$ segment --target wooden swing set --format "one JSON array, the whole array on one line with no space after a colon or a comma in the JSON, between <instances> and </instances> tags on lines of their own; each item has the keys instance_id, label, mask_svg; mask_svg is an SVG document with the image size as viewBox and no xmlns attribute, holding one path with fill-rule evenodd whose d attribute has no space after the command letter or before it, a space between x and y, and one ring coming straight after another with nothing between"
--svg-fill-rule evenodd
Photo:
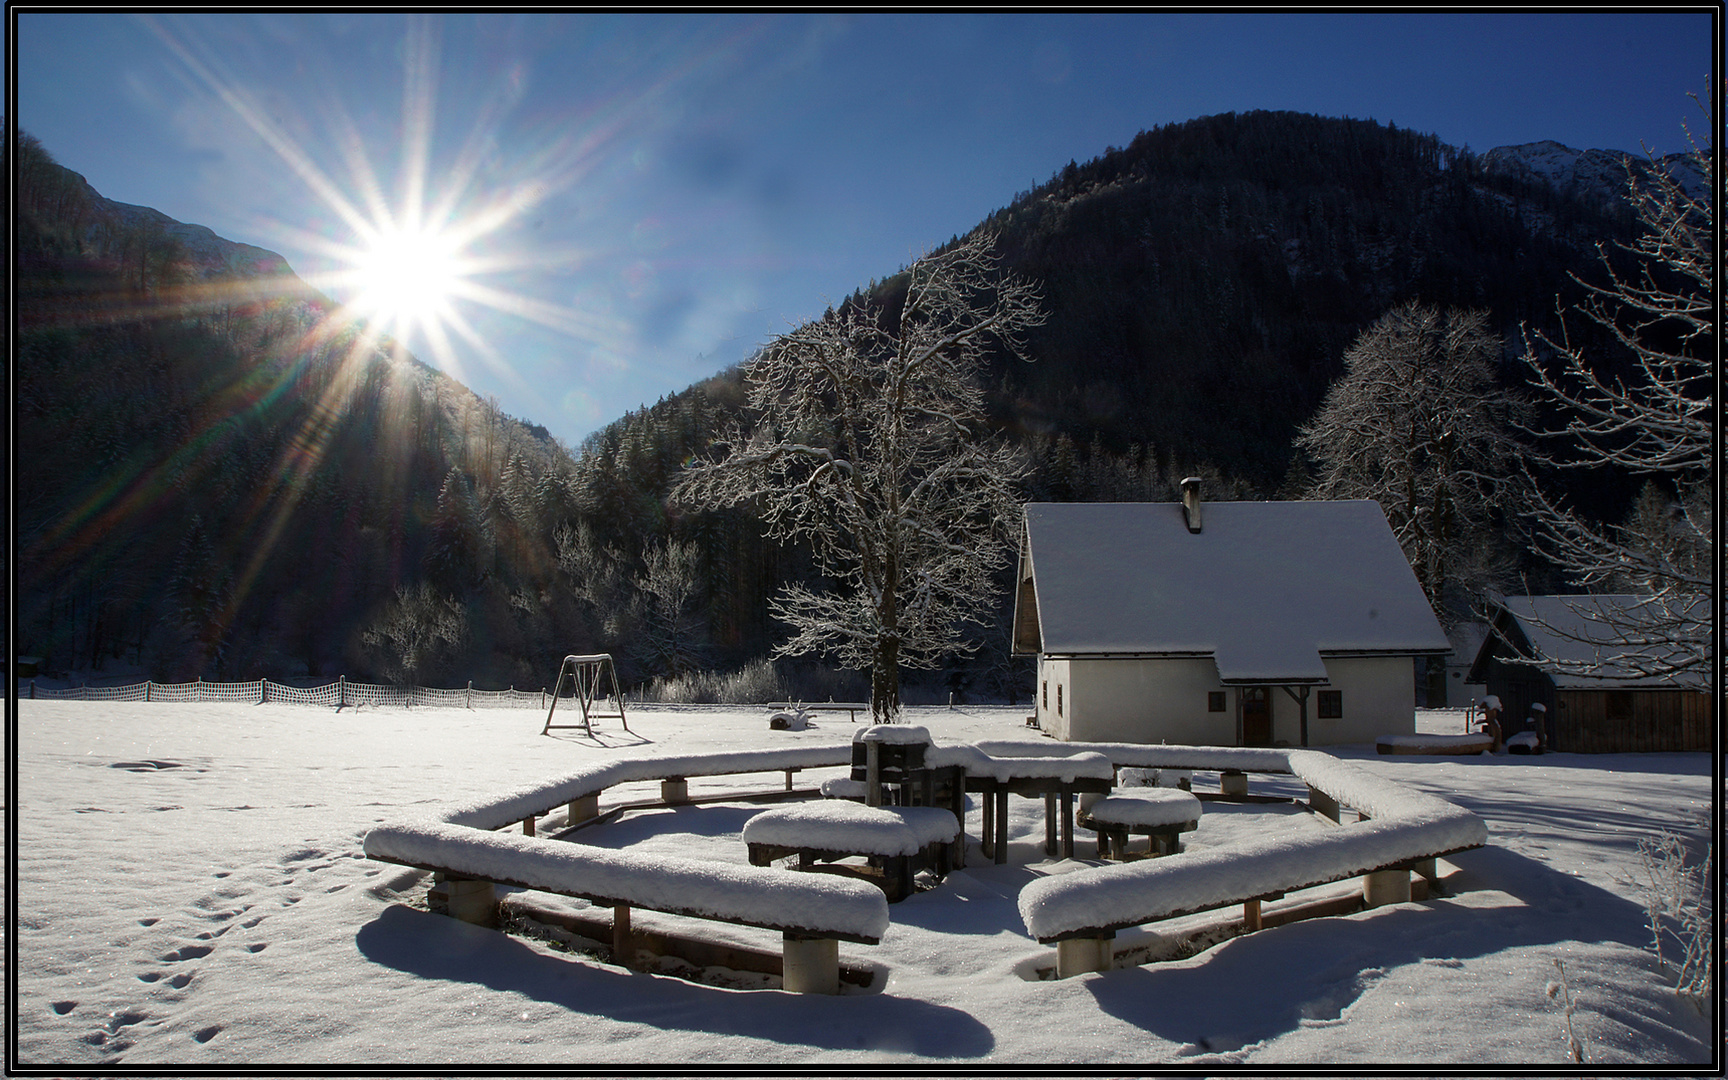
<instances>
[{"instance_id":1,"label":"wooden swing set","mask_svg":"<svg viewBox=\"0 0 1728 1080\"><path fill-rule=\"evenodd\" d=\"M587 734L592 735L591 721L598 719L618 718L628 732L623 700L611 654L589 655L569 655L564 658L551 697L551 706L542 731L543 735L554 729L568 729L581 728ZM553 717L567 679L571 681L574 693L582 712L582 724L553 724ZM595 710L596 703L608 700L617 707L615 712L599 712ZM609 678L611 689L609 695L602 692L602 678Z\"/></svg>"}]
</instances>

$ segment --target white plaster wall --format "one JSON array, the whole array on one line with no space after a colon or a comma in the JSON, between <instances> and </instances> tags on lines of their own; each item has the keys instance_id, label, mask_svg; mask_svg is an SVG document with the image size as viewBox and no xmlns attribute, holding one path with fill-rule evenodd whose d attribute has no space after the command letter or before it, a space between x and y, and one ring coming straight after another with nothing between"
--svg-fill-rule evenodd
<instances>
[{"instance_id":1,"label":"white plaster wall","mask_svg":"<svg viewBox=\"0 0 1728 1080\"><path fill-rule=\"evenodd\" d=\"M1154 744L1160 742L1194 745L1234 745L1236 741L1236 705L1234 691L1228 693L1225 712L1208 713L1207 692L1225 689L1219 684L1216 665L1209 657L1153 660L1077 660L1070 662L1067 727L1060 737L1076 741L1117 741Z\"/></svg>"},{"instance_id":2,"label":"white plaster wall","mask_svg":"<svg viewBox=\"0 0 1728 1080\"><path fill-rule=\"evenodd\" d=\"M1071 672L1070 661L1040 658L1038 680L1035 690L1036 713L1041 730L1058 739L1068 740L1068 688ZM1063 706L1059 714L1058 709L1059 700Z\"/></svg>"},{"instance_id":3,"label":"white plaster wall","mask_svg":"<svg viewBox=\"0 0 1728 1080\"><path fill-rule=\"evenodd\" d=\"M1317 694L1311 691L1309 705L1309 742L1311 746L1372 742L1380 735L1415 733L1414 710L1415 706L1414 663L1410 657L1365 657L1357 658L1322 658L1332 685L1328 688L1342 691L1342 718L1317 720ZM1299 745L1297 704L1284 691L1277 691L1281 712L1274 712L1275 738L1288 739L1292 745ZM1281 722L1286 710L1289 718L1287 727Z\"/></svg>"},{"instance_id":4,"label":"white plaster wall","mask_svg":"<svg viewBox=\"0 0 1728 1080\"><path fill-rule=\"evenodd\" d=\"M1110 741L1196 745L1237 745L1238 689L1222 687L1210 657L1153 660L1041 660L1036 696L1040 728L1055 738L1071 741ZM1382 734L1414 734L1414 665L1410 657L1324 658L1331 686L1310 689L1308 704L1309 746L1371 742ZM1274 741L1301 746L1300 709L1297 700L1280 687L1268 689L1272 708ZM1334 689L1342 692L1342 718L1321 720L1318 715L1318 689ZM1208 692L1226 691L1226 711L1208 712Z\"/></svg>"}]
</instances>

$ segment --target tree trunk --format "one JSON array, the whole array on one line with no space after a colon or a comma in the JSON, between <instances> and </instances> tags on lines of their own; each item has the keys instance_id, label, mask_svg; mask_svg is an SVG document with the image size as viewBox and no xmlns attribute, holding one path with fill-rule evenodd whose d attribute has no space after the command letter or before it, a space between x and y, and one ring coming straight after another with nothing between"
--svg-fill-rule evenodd
<instances>
[{"instance_id":1,"label":"tree trunk","mask_svg":"<svg viewBox=\"0 0 1728 1080\"><path fill-rule=\"evenodd\" d=\"M898 664L898 637L884 633L876 641L872 665L872 684L871 699L872 719L878 723L897 723L901 710L899 669Z\"/></svg>"}]
</instances>

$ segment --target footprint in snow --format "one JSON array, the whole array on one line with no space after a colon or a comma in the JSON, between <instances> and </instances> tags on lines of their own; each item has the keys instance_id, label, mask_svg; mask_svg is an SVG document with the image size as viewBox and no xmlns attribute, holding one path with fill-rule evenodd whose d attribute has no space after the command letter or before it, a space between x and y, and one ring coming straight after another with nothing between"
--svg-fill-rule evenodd
<instances>
[{"instance_id":1,"label":"footprint in snow","mask_svg":"<svg viewBox=\"0 0 1728 1080\"><path fill-rule=\"evenodd\" d=\"M77 1001L69 1000L53 1001L50 1006L54 1013L58 1015L66 1015L75 1009L79 1005Z\"/></svg>"},{"instance_id":2,"label":"footprint in snow","mask_svg":"<svg viewBox=\"0 0 1728 1080\"><path fill-rule=\"evenodd\" d=\"M193 1037L195 1041L201 1044L209 1041L217 1035L222 1030L220 1025L211 1025L200 1029L194 1033Z\"/></svg>"},{"instance_id":3,"label":"footprint in snow","mask_svg":"<svg viewBox=\"0 0 1728 1080\"><path fill-rule=\"evenodd\" d=\"M177 962L204 957L213 951L213 946L203 945L185 945L160 957L163 962Z\"/></svg>"}]
</instances>

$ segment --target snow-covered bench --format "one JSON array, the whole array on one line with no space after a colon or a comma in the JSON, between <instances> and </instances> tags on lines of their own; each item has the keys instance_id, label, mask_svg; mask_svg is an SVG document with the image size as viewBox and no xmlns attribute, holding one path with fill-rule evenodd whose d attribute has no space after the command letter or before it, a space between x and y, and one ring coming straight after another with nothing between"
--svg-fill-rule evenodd
<instances>
[{"instance_id":1,"label":"snow-covered bench","mask_svg":"<svg viewBox=\"0 0 1728 1080\"><path fill-rule=\"evenodd\" d=\"M772 702L767 706L772 710L788 710L808 713L817 711L848 712L850 719L855 723L859 712L867 712L870 708L870 703L844 702Z\"/></svg>"},{"instance_id":2,"label":"snow-covered bench","mask_svg":"<svg viewBox=\"0 0 1728 1080\"><path fill-rule=\"evenodd\" d=\"M1376 741L1377 753L1381 755L1476 755L1490 753L1494 744L1494 736L1486 731L1462 734L1381 735Z\"/></svg>"},{"instance_id":3,"label":"snow-covered bench","mask_svg":"<svg viewBox=\"0 0 1728 1080\"><path fill-rule=\"evenodd\" d=\"M918 869L927 867L940 877L947 874L961 831L953 812L941 807L871 807L837 799L773 809L751 816L742 830L752 865L763 866L783 857L797 856L800 868L862 856L883 869L882 888L891 903L913 894L913 878Z\"/></svg>"},{"instance_id":4,"label":"snow-covered bench","mask_svg":"<svg viewBox=\"0 0 1728 1080\"><path fill-rule=\"evenodd\" d=\"M631 955L629 913L632 907L783 932L783 987L794 992L838 993L838 941L877 944L890 923L884 893L868 883L844 878L802 874L782 869L703 861L545 841L506 832L488 832L436 820L376 827L364 839L368 858L444 873L452 915L477 922L491 923L496 909L496 883L581 898L613 909L614 957L622 964Z\"/></svg>"},{"instance_id":5,"label":"snow-covered bench","mask_svg":"<svg viewBox=\"0 0 1728 1080\"><path fill-rule=\"evenodd\" d=\"M614 759L491 796L446 806L436 817L380 826L368 833L364 846L368 857L438 872L453 916L489 923L496 909L495 882L585 898L614 908L615 949L627 957L631 906L783 931L785 985L789 989L834 993L838 978L837 941L875 944L888 923L886 901L881 891L866 883L799 874L779 869L654 857L534 839L537 819L568 805L564 823L573 825L598 818L600 794L622 784L660 781L662 800L672 805L687 801L686 778L785 771L788 791L795 770L848 765L851 751L847 743L740 752ZM496 831L520 824L522 836Z\"/></svg>"},{"instance_id":6,"label":"snow-covered bench","mask_svg":"<svg viewBox=\"0 0 1728 1080\"><path fill-rule=\"evenodd\" d=\"M1149 860L1084 869L1035 881L1022 889L1017 903L1028 932L1040 942L1058 944L1058 975L1109 969L1110 941L1118 930L1177 916L1241 904L1251 929L1257 927L1260 902L1315 885L1362 877L1366 902L1373 905L1410 899L1410 871L1429 865L1437 858L1484 844L1487 829L1480 817L1440 798L1409 789L1312 749L1283 751L1286 769L1308 784L1312 805L1336 820L1339 806L1354 807L1365 820L1342 827L1303 835L1268 837L1228 846ZM1230 755L1209 759L1201 747L1187 761L1170 763L1184 768L1215 769Z\"/></svg>"},{"instance_id":7,"label":"snow-covered bench","mask_svg":"<svg viewBox=\"0 0 1728 1080\"><path fill-rule=\"evenodd\" d=\"M1181 789L1148 787L1110 796L1082 808L1077 823L1098 833L1098 858L1109 859L1113 847L1116 860L1127 860L1130 835L1148 836L1150 855L1167 855L1180 850L1180 833L1196 830L1202 811L1201 803L1192 793Z\"/></svg>"}]
</instances>

